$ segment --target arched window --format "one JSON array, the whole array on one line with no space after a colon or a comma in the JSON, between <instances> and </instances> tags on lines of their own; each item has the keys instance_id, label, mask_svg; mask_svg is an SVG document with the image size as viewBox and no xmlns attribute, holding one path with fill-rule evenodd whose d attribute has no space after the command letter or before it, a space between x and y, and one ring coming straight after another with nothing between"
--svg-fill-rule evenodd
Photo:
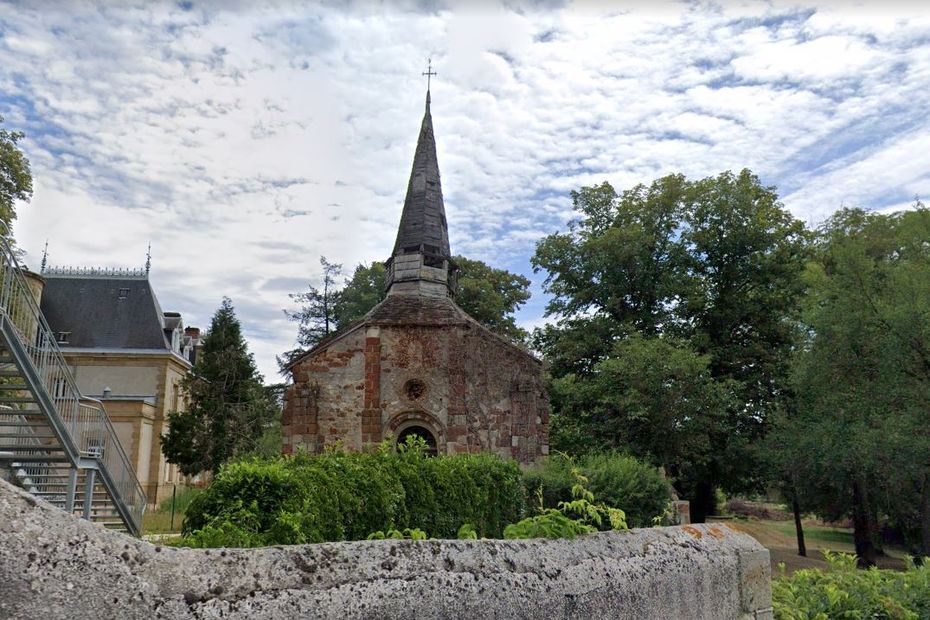
<instances>
[{"instance_id":1,"label":"arched window","mask_svg":"<svg viewBox=\"0 0 930 620\"><path fill-rule=\"evenodd\" d=\"M437 442L435 436L427 429L421 426L412 425L405 428L397 435L397 442L399 445L405 443L408 437L412 436L422 438L427 444L426 454L429 456L436 456L438 452L437 447Z\"/></svg>"}]
</instances>

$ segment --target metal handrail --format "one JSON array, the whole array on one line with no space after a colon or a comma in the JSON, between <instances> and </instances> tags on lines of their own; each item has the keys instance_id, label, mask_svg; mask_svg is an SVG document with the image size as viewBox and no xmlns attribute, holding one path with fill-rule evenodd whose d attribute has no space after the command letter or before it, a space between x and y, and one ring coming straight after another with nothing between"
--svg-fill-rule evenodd
<instances>
[{"instance_id":1,"label":"metal handrail","mask_svg":"<svg viewBox=\"0 0 930 620\"><path fill-rule=\"evenodd\" d=\"M4 324L12 327L18 342L25 351L27 360L32 366L30 374L37 378L53 407L45 415L58 417L52 420L56 429L64 431L65 436L61 438L66 451L75 466L81 458L93 459L105 475L100 477L112 485L110 495L131 530L139 533L146 502L144 491L106 413L103 403L82 394L50 328L39 307L13 251L4 237L0 234L0 311L5 319Z\"/></svg>"}]
</instances>

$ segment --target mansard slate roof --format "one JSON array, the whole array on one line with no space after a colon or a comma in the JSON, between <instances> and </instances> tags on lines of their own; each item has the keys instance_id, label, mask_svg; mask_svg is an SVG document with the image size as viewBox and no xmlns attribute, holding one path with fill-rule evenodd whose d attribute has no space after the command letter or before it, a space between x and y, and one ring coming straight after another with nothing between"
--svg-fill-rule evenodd
<instances>
[{"instance_id":1,"label":"mansard slate roof","mask_svg":"<svg viewBox=\"0 0 930 620\"><path fill-rule=\"evenodd\" d=\"M53 333L70 332L66 342L59 345L64 348L172 349L164 332L163 313L147 278L91 277L62 277L45 275L46 281L41 300L41 309Z\"/></svg>"},{"instance_id":2,"label":"mansard slate roof","mask_svg":"<svg viewBox=\"0 0 930 620\"><path fill-rule=\"evenodd\" d=\"M451 257L435 142L430 111L430 95L427 91L425 115L422 122L398 232L392 256L421 251L426 255L444 259Z\"/></svg>"}]
</instances>

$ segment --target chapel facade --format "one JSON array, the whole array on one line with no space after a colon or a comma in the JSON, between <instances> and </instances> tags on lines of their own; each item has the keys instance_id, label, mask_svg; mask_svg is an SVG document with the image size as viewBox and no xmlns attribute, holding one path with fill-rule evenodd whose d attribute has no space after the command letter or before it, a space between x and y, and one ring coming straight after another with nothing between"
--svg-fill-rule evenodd
<instances>
[{"instance_id":1,"label":"chapel facade","mask_svg":"<svg viewBox=\"0 0 930 620\"><path fill-rule=\"evenodd\" d=\"M424 438L432 453L445 454L486 451L527 464L548 453L549 408L540 361L518 346L488 330L463 311L454 301L456 268L451 256L428 94L394 250L385 264L388 272L386 297L363 318L330 336L290 364L293 381L285 394L282 453L320 453L326 446L337 445L358 452L388 439L403 442L409 434Z\"/></svg>"}]
</instances>

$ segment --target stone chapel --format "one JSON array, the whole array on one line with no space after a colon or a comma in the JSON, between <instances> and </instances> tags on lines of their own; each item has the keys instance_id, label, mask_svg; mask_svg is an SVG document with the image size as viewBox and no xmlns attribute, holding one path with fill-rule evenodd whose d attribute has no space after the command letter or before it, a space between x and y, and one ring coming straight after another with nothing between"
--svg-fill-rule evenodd
<instances>
[{"instance_id":1,"label":"stone chapel","mask_svg":"<svg viewBox=\"0 0 930 620\"><path fill-rule=\"evenodd\" d=\"M293 381L285 394L282 453L318 453L327 446L340 443L345 449L359 451L387 439L402 442L411 434L424 438L433 454L488 451L527 464L548 453L549 408L539 359L481 325L455 304L456 265L452 262L430 108L429 90L394 250L387 262L387 287L385 299L360 320L331 335L290 364Z\"/></svg>"}]
</instances>

